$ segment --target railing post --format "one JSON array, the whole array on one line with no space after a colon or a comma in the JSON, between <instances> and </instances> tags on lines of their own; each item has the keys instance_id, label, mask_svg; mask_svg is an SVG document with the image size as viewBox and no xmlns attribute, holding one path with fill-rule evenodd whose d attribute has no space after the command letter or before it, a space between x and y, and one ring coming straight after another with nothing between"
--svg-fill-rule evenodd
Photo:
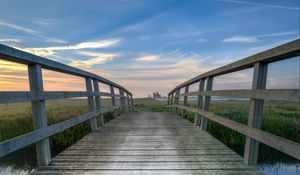
<instances>
[{"instance_id":1,"label":"railing post","mask_svg":"<svg viewBox=\"0 0 300 175\"><path fill-rule=\"evenodd\" d=\"M198 95L197 108L199 109L203 109L203 95ZM194 126L200 126L201 116L202 115L196 114L195 113ZM205 81L205 79L200 79L199 84L199 88L198 90L200 93L204 91Z\"/></svg>"},{"instance_id":2,"label":"railing post","mask_svg":"<svg viewBox=\"0 0 300 175\"><path fill-rule=\"evenodd\" d=\"M98 80L94 79L93 80L94 92L96 93L95 96L95 101L96 109L100 111L101 113L101 99L100 94L96 94L100 92ZM97 121L98 125L98 127L100 127L104 125L103 114L100 114Z\"/></svg>"},{"instance_id":3,"label":"railing post","mask_svg":"<svg viewBox=\"0 0 300 175\"><path fill-rule=\"evenodd\" d=\"M248 126L251 127L256 128L260 128L261 126L261 120L263 112L264 100L258 99L250 99L250 107L248 119ZM259 89L265 89L266 87L268 65L263 63L255 63L254 68L253 78L252 85L252 90ZM244 154L244 162L247 164L252 165L256 165L258 156L259 146L259 142L249 137L246 137L246 140Z\"/></svg>"},{"instance_id":4,"label":"railing post","mask_svg":"<svg viewBox=\"0 0 300 175\"><path fill-rule=\"evenodd\" d=\"M48 127L47 126L47 120L45 102L44 100L41 100L37 101L33 101L31 102L32 110L33 126L34 130L35 130ZM33 65L29 65L28 68L29 81L30 89L31 92L44 92L43 85L42 72L41 65L35 64ZM39 166L44 166L49 164L51 160L50 146L49 142L49 138L45 138L45 139L35 143L37 162Z\"/></svg>"},{"instance_id":5,"label":"railing post","mask_svg":"<svg viewBox=\"0 0 300 175\"><path fill-rule=\"evenodd\" d=\"M187 104L188 96L186 95L184 95L184 101L183 105L186 106L187 106ZM183 118L185 118L186 112L184 109L181 109L181 114ZM185 88L185 92L183 93L188 93L189 89L189 85L186 85Z\"/></svg>"},{"instance_id":6,"label":"railing post","mask_svg":"<svg viewBox=\"0 0 300 175\"><path fill-rule=\"evenodd\" d=\"M178 105L179 103L179 97L180 89L177 89L176 92L175 97L176 95L175 100L175 104ZM178 114L178 108L175 108L175 113Z\"/></svg>"},{"instance_id":7,"label":"railing post","mask_svg":"<svg viewBox=\"0 0 300 175\"><path fill-rule=\"evenodd\" d=\"M110 91L112 96L111 97L112 104L113 114L113 118L116 119L117 117L117 113L116 109L114 109L116 106L116 102L115 97L114 88L111 84L110 87Z\"/></svg>"},{"instance_id":8,"label":"railing post","mask_svg":"<svg viewBox=\"0 0 300 175\"><path fill-rule=\"evenodd\" d=\"M92 82L92 78L88 77L85 78L86 82L86 90L88 94L88 98L87 99L89 112L93 112L95 110L93 96ZM90 119L91 130L93 131L97 129L97 124L96 117L94 117Z\"/></svg>"},{"instance_id":9,"label":"railing post","mask_svg":"<svg viewBox=\"0 0 300 175\"><path fill-rule=\"evenodd\" d=\"M131 107L132 113L134 111L134 107L133 98L132 94L130 94L131 102Z\"/></svg>"},{"instance_id":10,"label":"railing post","mask_svg":"<svg viewBox=\"0 0 300 175\"><path fill-rule=\"evenodd\" d=\"M119 89L120 99L120 103L122 112L124 112L125 108L124 99L123 95L124 97L124 93L122 89Z\"/></svg>"},{"instance_id":11,"label":"railing post","mask_svg":"<svg viewBox=\"0 0 300 175\"><path fill-rule=\"evenodd\" d=\"M207 128L208 119L206 117L202 116L201 119L200 129L202 130L206 130ZM209 111L210 106L211 96L205 96L205 100L204 109L205 111ZM213 77L208 77L207 80L206 91L210 91L212 90L213 82Z\"/></svg>"},{"instance_id":12,"label":"railing post","mask_svg":"<svg viewBox=\"0 0 300 175\"><path fill-rule=\"evenodd\" d=\"M170 111L170 105L169 107L170 103L170 94L168 94L167 102L167 106L168 106L167 110Z\"/></svg>"},{"instance_id":13,"label":"railing post","mask_svg":"<svg viewBox=\"0 0 300 175\"><path fill-rule=\"evenodd\" d=\"M127 100L128 111L130 112L131 111L131 107L129 94L130 93L126 92Z\"/></svg>"},{"instance_id":14,"label":"railing post","mask_svg":"<svg viewBox=\"0 0 300 175\"><path fill-rule=\"evenodd\" d=\"M171 95L171 102L170 100L171 106L172 105L173 105L174 97L174 92L172 92ZM172 108L170 108L172 113L174 113L174 107L172 106L170 107Z\"/></svg>"}]
</instances>

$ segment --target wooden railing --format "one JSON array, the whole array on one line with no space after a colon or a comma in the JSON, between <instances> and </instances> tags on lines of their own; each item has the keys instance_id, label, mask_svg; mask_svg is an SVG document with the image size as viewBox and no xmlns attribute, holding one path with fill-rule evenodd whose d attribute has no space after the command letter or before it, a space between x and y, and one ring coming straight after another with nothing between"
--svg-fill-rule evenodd
<instances>
[{"instance_id":1,"label":"wooden railing","mask_svg":"<svg viewBox=\"0 0 300 175\"><path fill-rule=\"evenodd\" d=\"M201 130L206 130L208 119L236 131L247 136L244 151L244 162L248 164L254 165L257 163L259 142L263 143L297 159L300 159L300 144L264 131L260 129L261 125L261 120L263 112L264 100L274 100L296 102L300 102L300 89L266 89L266 85L268 64L282 60L292 58L300 55L300 39L291 42L254 55L200 75L177 86L168 94L168 103L171 110L181 109L181 115L185 117L185 111L189 111L195 113L194 126L200 126ZM244 98L250 99L250 107L247 125L219 116L209 111L210 106L211 96L218 96ZM242 70L253 67L254 67L252 86L252 90L212 90L213 82L214 77L237 71ZM188 96L198 96L197 108L188 107L187 105ZM189 86L196 83L199 83L199 90L195 92L189 92ZM179 105L179 98L184 96L183 105ZM185 89L185 93L180 94L181 87Z\"/></svg>"},{"instance_id":2,"label":"wooden railing","mask_svg":"<svg viewBox=\"0 0 300 175\"><path fill-rule=\"evenodd\" d=\"M65 130L88 120L90 121L92 131L104 125L103 114L113 111L114 117L117 117L117 109L120 108L116 106L116 97L120 97L121 108L124 112L127 106L129 111L133 111L133 101L132 94L126 89L118 84L104 78L88 72L63 64L25 52L4 45L0 45L0 59L23 64L28 65L28 71L30 90L29 92L6 92L0 91L0 103L7 103L31 101L33 122L34 131L28 133L5 141L0 142L0 157L8 154L29 145L35 143L37 161L38 165L47 165L51 160L49 141L48 137ZM47 121L45 105L45 100L54 99L74 98L75 97L87 97L89 112L71 119L49 126L47 125ZM85 78L86 85L86 91L56 91L46 92L43 88L42 68ZM111 97L112 107L110 108L106 108L102 107L100 98L101 96ZM110 86L110 93L100 92L99 89L99 82ZM119 88L119 95L114 93L114 88Z\"/></svg>"}]
</instances>

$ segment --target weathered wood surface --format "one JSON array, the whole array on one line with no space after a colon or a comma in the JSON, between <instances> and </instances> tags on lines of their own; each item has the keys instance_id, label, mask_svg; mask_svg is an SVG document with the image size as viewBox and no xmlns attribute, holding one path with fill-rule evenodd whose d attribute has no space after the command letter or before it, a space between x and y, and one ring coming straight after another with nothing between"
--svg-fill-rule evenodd
<instances>
[{"instance_id":1,"label":"weathered wood surface","mask_svg":"<svg viewBox=\"0 0 300 175\"><path fill-rule=\"evenodd\" d=\"M243 164L243 159L223 144L205 132L194 126L186 120L170 113L159 113L153 112L142 111L133 113L127 113L110 122L101 128L91 133L52 159L50 166L42 166L31 174L260 174L257 170L250 166Z\"/></svg>"}]
</instances>

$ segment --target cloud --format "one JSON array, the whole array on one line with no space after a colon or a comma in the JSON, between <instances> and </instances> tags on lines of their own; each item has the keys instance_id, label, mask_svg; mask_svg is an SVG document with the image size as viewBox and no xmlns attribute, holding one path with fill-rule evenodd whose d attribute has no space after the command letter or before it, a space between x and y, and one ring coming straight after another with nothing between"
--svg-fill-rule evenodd
<instances>
[{"instance_id":1,"label":"cloud","mask_svg":"<svg viewBox=\"0 0 300 175\"><path fill-rule=\"evenodd\" d=\"M3 21L0 20L0 26L6 27L12 29L29 34L30 35L32 35L42 39L47 42L58 43L66 43L66 42L60 39L55 38L51 38L43 35L41 32L28 28L18 25L13 24Z\"/></svg>"},{"instance_id":2,"label":"cloud","mask_svg":"<svg viewBox=\"0 0 300 175\"><path fill-rule=\"evenodd\" d=\"M281 36L294 35L299 33L295 30L292 31L286 31L274 33L267 34L261 35L257 35L257 37L268 37Z\"/></svg>"},{"instance_id":3,"label":"cloud","mask_svg":"<svg viewBox=\"0 0 300 175\"><path fill-rule=\"evenodd\" d=\"M285 31L281 32L273 33L258 35L247 36L239 35L223 39L223 42L227 43L231 42L232 43L253 43L258 42L260 38L269 37L287 36L290 35L296 35L299 33L295 30L293 31Z\"/></svg>"},{"instance_id":4,"label":"cloud","mask_svg":"<svg viewBox=\"0 0 300 175\"><path fill-rule=\"evenodd\" d=\"M140 61L149 61L147 62L155 61L160 59L160 56L158 55L143 55L143 56L136 58L135 59L135 60Z\"/></svg>"},{"instance_id":5,"label":"cloud","mask_svg":"<svg viewBox=\"0 0 300 175\"><path fill-rule=\"evenodd\" d=\"M252 2L243 1L235 0L217 0L220 2L224 2L238 4L250 5L255 6L261 7L272 8L278 9L291 10L295 10L299 11L300 9L299 7L291 7L285 6L275 5L267 4Z\"/></svg>"},{"instance_id":6,"label":"cloud","mask_svg":"<svg viewBox=\"0 0 300 175\"><path fill-rule=\"evenodd\" d=\"M111 54L105 53L93 52L81 51L76 53L85 56L92 57L92 58L85 60L76 60L72 61L69 65L80 68L88 69L92 67L93 65L102 64L106 63L113 60L116 57L120 55L116 54Z\"/></svg>"},{"instance_id":7,"label":"cloud","mask_svg":"<svg viewBox=\"0 0 300 175\"><path fill-rule=\"evenodd\" d=\"M228 43L252 43L256 42L259 40L255 37L251 36L244 36L240 35L238 36L231 37L229 38L225 38L223 41L223 42Z\"/></svg>"},{"instance_id":8,"label":"cloud","mask_svg":"<svg viewBox=\"0 0 300 175\"><path fill-rule=\"evenodd\" d=\"M20 39L6 38L2 38L4 39L0 39L0 42L11 42L20 43L24 41Z\"/></svg>"},{"instance_id":9,"label":"cloud","mask_svg":"<svg viewBox=\"0 0 300 175\"><path fill-rule=\"evenodd\" d=\"M44 48L44 49L53 51L66 50L72 50L85 49L102 48L106 48L116 46L120 43L121 40L116 38L112 39L102 40L95 41L83 42L76 44L72 45L58 46Z\"/></svg>"},{"instance_id":10,"label":"cloud","mask_svg":"<svg viewBox=\"0 0 300 175\"><path fill-rule=\"evenodd\" d=\"M58 24L60 24L63 22L60 20L54 19L40 18L38 19L36 19L32 21L33 23L44 27L51 27Z\"/></svg>"},{"instance_id":11,"label":"cloud","mask_svg":"<svg viewBox=\"0 0 300 175\"><path fill-rule=\"evenodd\" d=\"M24 32L29 34L33 34L36 35L40 34L39 32L32 29L31 29L17 25L9 23L2 21L0 21L0 26L8 27L9 28Z\"/></svg>"},{"instance_id":12,"label":"cloud","mask_svg":"<svg viewBox=\"0 0 300 175\"><path fill-rule=\"evenodd\" d=\"M106 48L116 46L120 43L120 41L122 40L114 38L116 39L110 39L94 41L83 42L72 45L54 46L50 47L38 48L18 48L24 51L28 52L41 56L47 56L56 55L54 54L58 51L73 50L87 49Z\"/></svg>"},{"instance_id":13,"label":"cloud","mask_svg":"<svg viewBox=\"0 0 300 175\"><path fill-rule=\"evenodd\" d=\"M290 42L299 38L297 37L293 38L285 40L284 40L270 44L260 46L254 47L249 49L250 53L255 53L265 50L270 49L283 44L286 43Z\"/></svg>"}]
</instances>

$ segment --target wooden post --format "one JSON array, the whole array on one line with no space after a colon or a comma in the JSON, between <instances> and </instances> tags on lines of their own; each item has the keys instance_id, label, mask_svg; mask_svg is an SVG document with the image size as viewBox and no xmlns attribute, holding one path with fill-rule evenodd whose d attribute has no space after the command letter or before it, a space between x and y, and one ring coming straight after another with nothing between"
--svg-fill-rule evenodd
<instances>
[{"instance_id":1,"label":"wooden post","mask_svg":"<svg viewBox=\"0 0 300 175\"><path fill-rule=\"evenodd\" d=\"M133 98L132 94L130 94L131 102L131 107L132 113L134 111L134 107Z\"/></svg>"},{"instance_id":2,"label":"wooden post","mask_svg":"<svg viewBox=\"0 0 300 175\"><path fill-rule=\"evenodd\" d=\"M170 105L169 107L170 103L170 94L168 94L167 104L168 108L167 106L168 113L170 110Z\"/></svg>"},{"instance_id":3,"label":"wooden post","mask_svg":"<svg viewBox=\"0 0 300 175\"><path fill-rule=\"evenodd\" d=\"M175 104L178 105L179 103L179 96L178 96L180 92L180 89L177 89L175 95L176 96L175 99ZM178 114L178 110L179 109L175 108L175 113Z\"/></svg>"},{"instance_id":4,"label":"wooden post","mask_svg":"<svg viewBox=\"0 0 300 175\"><path fill-rule=\"evenodd\" d=\"M128 110L130 113L131 109L131 106L129 93L127 91L126 93L127 97L127 102Z\"/></svg>"},{"instance_id":5,"label":"wooden post","mask_svg":"<svg viewBox=\"0 0 300 175\"><path fill-rule=\"evenodd\" d=\"M197 108L199 109L203 109L203 97L202 95L198 95ZM200 126L201 116L202 115L196 114L195 113L194 126ZM198 92L199 90L199 92L203 92L204 90L205 83L205 79L200 79L199 86Z\"/></svg>"},{"instance_id":6,"label":"wooden post","mask_svg":"<svg viewBox=\"0 0 300 175\"><path fill-rule=\"evenodd\" d=\"M124 93L122 89L119 89L120 101L121 109L123 113L125 110L124 96Z\"/></svg>"},{"instance_id":7,"label":"wooden post","mask_svg":"<svg viewBox=\"0 0 300 175\"><path fill-rule=\"evenodd\" d=\"M248 119L248 126L250 127L257 128L261 128L261 121L263 112L264 100L258 99L250 99L250 107ZM268 66L267 64L259 63L255 63L254 68L252 87L253 90L258 89L265 89L266 87L267 74ZM256 165L258 156L259 146L259 142L249 137L246 137L246 140L244 154L244 163L251 165Z\"/></svg>"},{"instance_id":8,"label":"wooden post","mask_svg":"<svg viewBox=\"0 0 300 175\"><path fill-rule=\"evenodd\" d=\"M34 130L35 130L47 127L47 120L45 102L44 100L40 100L38 101L33 101L31 102L32 110L33 126ZM33 64L35 65L29 65L28 68L29 79L30 91L33 92L42 92L44 91L43 87L42 72L41 66L37 64ZM50 146L48 137L44 139L35 143L37 162L38 166L44 166L49 164L51 160Z\"/></svg>"},{"instance_id":9,"label":"wooden post","mask_svg":"<svg viewBox=\"0 0 300 175\"><path fill-rule=\"evenodd\" d=\"M100 94L95 94L95 101L96 109L101 111L101 99ZM97 93L99 93L100 92L98 80L94 79L93 80L94 92ZM98 127L100 127L104 125L103 114L100 114L98 117L98 121L96 118L98 125Z\"/></svg>"},{"instance_id":10,"label":"wooden post","mask_svg":"<svg viewBox=\"0 0 300 175\"><path fill-rule=\"evenodd\" d=\"M174 92L172 92L171 95L171 103L170 101L171 105L175 104L173 103L174 101ZM172 105L171 109L171 112L174 113L174 108Z\"/></svg>"},{"instance_id":11,"label":"wooden post","mask_svg":"<svg viewBox=\"0 0 300 175\"><path fill-rule=\"evenodd\" d=\"M201 119L200 129L202 130L206 130L207 128L208 119L206 117L202 116ZM211 96L205 96L205 100L204 109L205 111L209 111L210 106ZM208 77L207 80L206 91L211 91L212 89L213 81L213 77Z\"/></svg>"},{"instance_id":12,"label":"wooden post","mask_svg":"<svg viewBox=\"0 0 300 175\"><path fill-rule=\"evenodd\" d=\"M89 94L87 99L89 112L93 112L95 110L93 97L92 82L92 78L88 77L85 78L86 82L86 89L87 93L91 93ZM97 124L96 117L94 117L90 119L91 130L93 131L97 129Z\"/></svg>"},{"instance_id":13,"label":"wooden post","mask_svg":"<svg viewBox=\"0 0 300 175\"><path fill-rule=\"evenodd\" d=\"M116 102L115 97L114 88L111 84L110 86L110 90L112 97L111 95L112 107L113 108L117 107L116 106ZM113 109L113 118L116 119L118 114L117 115L117 110Z\"/></svg>"},{"instance_id":14,"label":"wooden post","mask_svg":"<svg viewBox=\"0 0 300 175\"><path fill-rule=\"evenodd\" d=\"M187 106L187 104L188 96L186 95L184 95L184 101L183 105L186 106ZM185 118L186 114L186 111L182 109L181 112L182 117ZM189 89L189 85L186 85L185 88L185 93L188 93Z\"/></svg>"}]
</instances>

